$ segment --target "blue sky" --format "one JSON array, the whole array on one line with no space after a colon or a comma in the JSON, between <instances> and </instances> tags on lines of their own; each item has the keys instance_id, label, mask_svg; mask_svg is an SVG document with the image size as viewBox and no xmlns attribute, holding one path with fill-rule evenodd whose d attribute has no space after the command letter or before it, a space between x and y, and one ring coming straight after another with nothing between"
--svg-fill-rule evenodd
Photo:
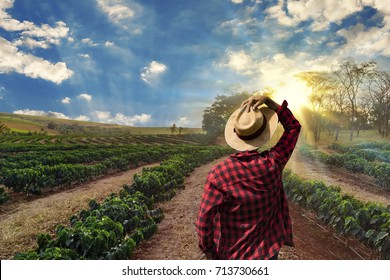
<instances>
[{"instance_id":1,"label":"blue sky","mask_svg":"<svg viewBox=\"0 0 390 280\"><path fill-rule=\"evenodd\" d=\"M357 1L335 0L282 0L278 1L252 0L79 0L54 1L49 0L0 0L0 112L11 112L36 115L48 115L64 118L139 126L169 126L173 123L186 127L201 127L202 111L213 102L216 95L234 91L255 90L272 87L277 90L276 101L288 100L292 106L302 103L305 85L293 77L297 72L313 70L329 70L340 58L351 57L358 61L375 59L383 70L390 70L390 6L382 0L361 0Z\"/></svg>"}]
</instances>

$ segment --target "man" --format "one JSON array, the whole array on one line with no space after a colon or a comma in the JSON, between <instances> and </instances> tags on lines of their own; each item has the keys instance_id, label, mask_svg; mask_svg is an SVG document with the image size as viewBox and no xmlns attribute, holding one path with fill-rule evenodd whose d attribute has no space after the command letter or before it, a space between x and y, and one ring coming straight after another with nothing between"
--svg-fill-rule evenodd
<instances>
[{"instance_id":1,"label":"man","mask_svg":"<svg viewBox=\"0 0 390 280\"><path fill-rule=\"evenodd\" d=\"M281 106L268 97L262 96L248 98L242 103L241 107L232 114L225 127L225 138L227 143L238 152L232 155L226 160L212 168L207 178L202 197L196 224L200 247L208 259L277 259L279 251L283 245L293 246L292 227L288 206L282 183L282 172L294 149L300 132L301 125L288 108L285 100ZM284 133L275 146L268 151L258 152L257 149L266 143L273 135L279 122L284 126Z\"/></svg>"}]
</instances>

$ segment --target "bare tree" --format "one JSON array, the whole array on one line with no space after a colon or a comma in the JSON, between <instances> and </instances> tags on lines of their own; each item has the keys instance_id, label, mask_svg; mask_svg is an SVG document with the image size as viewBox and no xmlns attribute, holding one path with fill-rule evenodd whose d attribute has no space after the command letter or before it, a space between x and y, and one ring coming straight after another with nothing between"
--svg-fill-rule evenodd
<instances>
[{"instance_id":1,"label":"bare tree","mask_svg":"<svg viewBox=\"0 0 390 280\"><path fill-rule=\"evenodd\" d=\"M347 97L349 101L350 109L350 142L353 138L353 133L355 129L358 129L357 125L357 111L358 103L357 105L358 96L361 90L364 80L374 68L376 65L376 63L371 61L358 64L350 59L345 59L338 63L337 67L333 72L335 76L345 91Z\"/></svg>"},{"instance_id":2,"label":"bare tree","mask_svg":"<svg viewBox=\"0 0 390 280\"><path fill-rule=\"evenodd\" d=\"M389 135L390 101L390 72L375 70L370 76L367 87L368 91L368 95L367 102L370 102L372 113L375 117L379 133L384 137Z\"/></svg>"},{"instance_id":3,"label":"bare tree","mask_svg":"<svg viewBox=\"0 0 390 280\"><path fill-rule=\"evenodd\" d=\"M348 115L347 117L348 106L347 102L348 102L346 91L344 87L338 82L337 78L332 74L333 87L330 93L329 97L328 110L332 118L334 124L335 132L335 141L338 141L340 129L342 127L348 122Z\"/></svg>"}]
</instances>

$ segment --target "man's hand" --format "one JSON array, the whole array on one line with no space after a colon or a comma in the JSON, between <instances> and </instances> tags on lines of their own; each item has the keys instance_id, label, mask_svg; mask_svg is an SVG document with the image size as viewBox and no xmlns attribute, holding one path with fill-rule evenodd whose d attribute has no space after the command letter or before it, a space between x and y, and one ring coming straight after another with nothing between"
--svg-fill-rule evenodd
<instances>
[{"instance_id":1,"label":"man's hand","mask_svg":"<svg viewBox=\"0 0 390 280\"><path fill-rule=\"evenodd\" d=\"M267 96L253 96L249 98L242 102L241 107L246 109L248 113L250 110L250 108L256 108L261 105L264 104L268 106L271 109L276 111L278 109L279 105L269 97Z\"/></svg>"},{"instance_id":2,"label":"man's hand","mask_svg":"<svg viewBox=\"0 0 390 280\"><path fill-rule=\"evenodd\" d=\"M268 97L264 96L253 96L249 98L242 102L241 107L245 107L247 111L249 113L251 106L253 109L263 104L267 101Z\"/></svg>"}]
</instances>

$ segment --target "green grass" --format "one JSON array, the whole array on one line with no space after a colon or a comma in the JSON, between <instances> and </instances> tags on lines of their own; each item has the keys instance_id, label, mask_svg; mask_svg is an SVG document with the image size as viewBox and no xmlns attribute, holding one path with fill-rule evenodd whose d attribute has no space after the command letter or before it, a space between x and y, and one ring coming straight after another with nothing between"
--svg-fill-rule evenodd
<instances>
[{"instance_id":1,"label":"green grass","mask_svg":"<svg viewBox=\"0 0 390 280\"><path fill-rule=\"evenodd\" d=\"M51 135L56 135L67 134L64 130L54 129L48 129L48 123L54 123L58 128L59 126L71 128L74 126L78 128L79 133L72 131L68 131L69 135L83 134L87 135L114 136L146 134L150 135L161 134L171 135L172 133L170 127L135 127L112 124L108 124L93 122L88 122L53 118L37 116L21 115L5 113L0 113L0 122L6 125L11 131L19 133L26 133L30 132L45 133ZM204 133L201 128L184 128L181 134L195 134ZM179 134L178 128L175 133L175 135Z\"/></svg>"}]
</instances>

